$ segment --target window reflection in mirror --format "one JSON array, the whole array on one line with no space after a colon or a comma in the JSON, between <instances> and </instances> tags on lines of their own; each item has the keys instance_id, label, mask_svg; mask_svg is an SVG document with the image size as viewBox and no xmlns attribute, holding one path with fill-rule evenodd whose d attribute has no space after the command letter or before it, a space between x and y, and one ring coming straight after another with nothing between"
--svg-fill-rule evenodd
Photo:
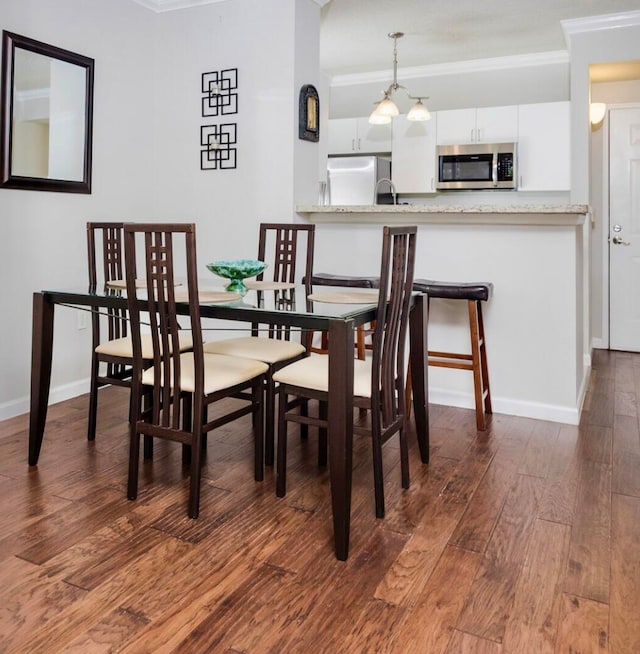
<instances>
[{"instance_id":1,"label":"window reflection in mirror","mask_svg":"<svg viewBox=\"0 0 640 654\"><path fill-rule=\"evenodd\" d=\"M8 187L90 193L93 69L93 60L23 37L3 31L3 108L5 112L2 127L2 185Z\"/></svg>"}]
</instances>

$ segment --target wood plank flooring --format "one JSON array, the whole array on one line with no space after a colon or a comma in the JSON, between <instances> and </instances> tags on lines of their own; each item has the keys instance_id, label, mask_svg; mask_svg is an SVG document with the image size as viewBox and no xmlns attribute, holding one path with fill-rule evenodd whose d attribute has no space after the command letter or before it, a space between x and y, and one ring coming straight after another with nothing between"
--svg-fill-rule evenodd
<instances>
[{"instance_id":1,"label":"wood plank flooring","mask_svg":"<svg viewBox=\"0 0 640 654\"><path fill-rule=\"evenodd\" d=\"M291 433L287 497L276 499L272 469L261 484L253 481L249 421L240 421L211 434L204 468L200 519L193 521L186 516L188 482L178 445L157 442L154 461L141 463L140 496L134 503L125 498L127 459L126 390L102 389L96 442L86 442L87 396L51 406L39 467L27 467L27 415L0 424L0 653L160 653L417 653L421 654L640 653L640 355L597 351L580 427L494 414L487 433L476 432L473 411L432 405L431 464L423 467L411 432L411 489L402 491L396 442L385 445L386 518L374 518L370 444L364 437L355 439L351 551L347 563L334 559L327 470L317 469L315 433L305 443Z\"/></svg>"}]
</instances>

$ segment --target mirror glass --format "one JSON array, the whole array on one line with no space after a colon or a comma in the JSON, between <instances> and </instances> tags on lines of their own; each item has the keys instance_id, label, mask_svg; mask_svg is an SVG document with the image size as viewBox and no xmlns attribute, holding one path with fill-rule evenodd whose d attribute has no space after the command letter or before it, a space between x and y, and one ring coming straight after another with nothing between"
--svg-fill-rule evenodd
<instances>
[{"instance_id":1,"label":"mirror glass","mask_svg":"<svg viewBox=\"0 0 640 654\"><path fill-rule=\"evenodd\" d=\"M91 156L93 60L64 50L3 31L3 63L2 102L4 113L2 128L2 185L11 188L19 188L89 193L91 184Z\"/></svg>"}]
</instances>

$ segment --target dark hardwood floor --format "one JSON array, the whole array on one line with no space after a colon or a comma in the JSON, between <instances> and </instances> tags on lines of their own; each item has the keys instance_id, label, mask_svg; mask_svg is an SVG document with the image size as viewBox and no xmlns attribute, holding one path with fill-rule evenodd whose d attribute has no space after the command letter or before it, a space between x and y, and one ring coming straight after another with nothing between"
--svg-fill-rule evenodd
<instances>
[{"instance_id":1,"label":"dark hardwood floor","mask_svg":"<svg viewBox=\"0 0 640 654\"><path fill-rule=\"evenodd\" d=\"M634 654L640 653L640 355L597 351L580 427L494 414L487 433L476 433L474 412L432 405L431 464L422 466L412 437L410 491L400 489L398 449L393 441L385 446L387 517L377 521L374 516L370 445L366 439L356 439L350 560L339 563L333 554L327 472L317 468L314 432L306 443L291 435L288 495L277 500L271 469L261 484L253 481L249 422L241 422L210 434L199 520L187 519L187 481L178 444L156 442L155 460L142 464L139 499L133 503L125 498L127 455L127 391L115 388L103 390L96 443L86 442L87 395L51 407L39 467L27 467L27 415L0 422L0 652L25 654L33 652L326 653L392 652L497 654L551 652Z\"/></svg>"}]
</instances>

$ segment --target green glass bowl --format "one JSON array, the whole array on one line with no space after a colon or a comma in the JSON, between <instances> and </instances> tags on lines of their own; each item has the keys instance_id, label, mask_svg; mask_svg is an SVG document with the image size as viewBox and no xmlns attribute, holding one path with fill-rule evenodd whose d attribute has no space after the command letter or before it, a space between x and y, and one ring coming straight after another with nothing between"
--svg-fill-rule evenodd
<instances>
[{"instance_id":1,"label":"green glass bowl","mask_svg":"<svg viewBox=\"0 0 640 654\"><path fill-rule=\"evenodd\" d=\"M248 259L240 259L238 260L222 260L207 264L208 270L219 276L230 280L229 284L226 286L226 290L241 293L243 296L248 290L243 281L244 279L258 275L267 267L266 263L258 260Z\"/></svg>"}]
</instances>

